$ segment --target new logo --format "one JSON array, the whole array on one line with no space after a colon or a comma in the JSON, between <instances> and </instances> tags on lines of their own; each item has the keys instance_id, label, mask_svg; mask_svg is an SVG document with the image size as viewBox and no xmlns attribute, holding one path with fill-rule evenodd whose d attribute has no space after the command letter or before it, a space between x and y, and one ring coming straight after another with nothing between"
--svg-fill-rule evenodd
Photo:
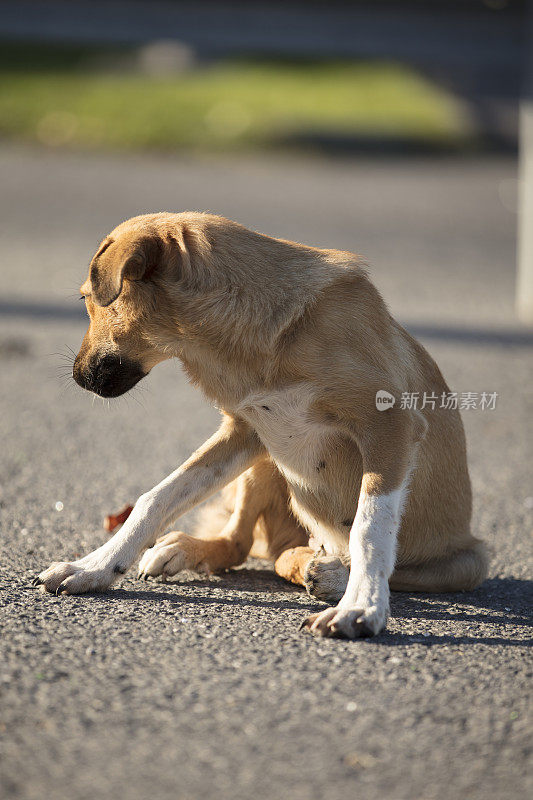
<instances>
[{"instance_id":1,"label":"new logo","mask_svg":"<svg viewBox=\"0 0 533 800\"><path fill-rule=\"evenodd\" d=\"M376 407L378 411L385 411L394 406L395 402L395 397L387 391L383 390L379 390L376 394L375 401Z\"/></svg>"}]
</instances>

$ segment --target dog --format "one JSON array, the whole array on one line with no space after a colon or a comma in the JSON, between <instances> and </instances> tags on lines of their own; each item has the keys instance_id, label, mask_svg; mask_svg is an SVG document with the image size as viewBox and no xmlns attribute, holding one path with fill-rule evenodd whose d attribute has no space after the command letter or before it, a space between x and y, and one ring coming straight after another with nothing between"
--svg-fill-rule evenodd
<instances>
[{"instance_id":1,"label":"dog","mask_svg":"<svg viewBox=\"0 0 533 800\"><path fill-rule=\"evenodd\" d=\"M128 391L161 361L177 356L191 381L222 411L221 428L175 472L139 498L123 527L101 547L77 561L54 563L34 580L37 585L59 595L105 590L130 568L144 548L138 575L168 577L186 569L215 572L242 564L251 551L272 558L277 573L329 605L303 621L303 629L320 636L353 639L377 634L385 628L389 612L389 589L416 592L472 590L486 578L488 561L484 543L471 535L471 492L463 427L458 410L433 403L420 409L400 400L406 393L442 397L450 391L438 368L425 349L392 318L359 257L349 252L319 249L262 235L216 215L189 212L147 214L123 222L104 239L91 262L88 277L81 289L91 321L73 365L73 378L80 386L103 397L116 397ZM162 536L175 519L220 490L219 499L201 515L198 536L175 531Z\"/></svg>"}]
</instances>

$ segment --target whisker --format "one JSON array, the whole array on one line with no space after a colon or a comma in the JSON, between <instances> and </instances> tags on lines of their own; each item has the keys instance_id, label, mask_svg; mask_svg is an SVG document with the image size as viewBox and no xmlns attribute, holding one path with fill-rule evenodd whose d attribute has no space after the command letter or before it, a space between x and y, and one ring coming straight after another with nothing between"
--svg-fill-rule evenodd
<instances>
[{"instance_id":1,"label":"whisker","mask_svg":"<svg viewBox=\"0 0 533 800\"><path fill-rule=\"evenodd\" d=\"M145 407L135 395L131 395L131 399L135 402L145 411L146 411L146 409Z\"/></svg>"},{"instance_id":2,"label":"whisker","mask_svg":"<svg viewBox=\"0 0 533 800\"><path fill-rule=\"evenodd\" d=\"M71 391L77 388L75 382L70 378L62 382L61 388L60 395L62 398L66 393Z\"/></svg>"},{"instance_id":3,"label":"whisker","mask_svg":"<svg viewBox=\"0 0 533 800\"><path fill-rule=\"evenodd\" d=\"M129 397L134 401L145 411L146 411L146 407L145 406L137 396L143 387L137 385L129 392Z\"/></svg>"}]
</instances>

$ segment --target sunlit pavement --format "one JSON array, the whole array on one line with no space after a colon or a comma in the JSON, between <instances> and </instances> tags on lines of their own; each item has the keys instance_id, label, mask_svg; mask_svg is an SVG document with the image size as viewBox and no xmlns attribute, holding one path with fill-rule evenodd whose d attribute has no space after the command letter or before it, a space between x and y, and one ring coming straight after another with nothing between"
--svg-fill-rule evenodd
<instances>
[{"instance_id":1,"label":"sunlit pavement","mask_svg":"<svg viewBox=\"0 0 533 800\"><path fill-rule=\"evenodd\" d=\"M524 796L527 752L528 618L531 596L528 582L533 506L531 433L533 336L518 328L513 315L516 172L512 160L457 160L319 161L284 158L205 159L76 155L4 147L0 150L2 261L0 325L2 479L0 491L2 616L0 729L4 796L16 798L213 798L368 798L372 800L470 800ZM104 596L54 598L28 588L32 576L51 561L83 553L105 540L101 519L165 476L214 430L218 416L187 383L177 364L163 364L131 395L107 405L76 388L68 379L68 349L78 347L87 321L75 296L91 255L103 235L123 218L143 211L188 209L216 211L268 234L361 252L395 316L420 336L457 392L497 392L495 410L464 410L475 502L474 531L494 548L490 579L477 592L452 596L394 595L387 633L367 642L317 641L297 631L303 615L320 606L255 562L218 578L183 575L174 584L140 583L129 575Z\"/></svg>"}]
</instances>

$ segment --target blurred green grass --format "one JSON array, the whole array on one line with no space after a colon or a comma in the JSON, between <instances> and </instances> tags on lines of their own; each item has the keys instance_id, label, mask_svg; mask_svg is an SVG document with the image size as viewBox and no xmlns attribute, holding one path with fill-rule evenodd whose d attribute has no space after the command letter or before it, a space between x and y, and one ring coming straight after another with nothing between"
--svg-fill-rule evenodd
<instances>
[{"instance_id":1,"label":"blurred green grass","mask_svg":"<svg viewBox=\"0 0 533 800\"><path fill-rule=\"evenodd\" d=\"M67 46L9 44L0 48L0 137L40 142L46 145L106 149L221 151L260 148L308 143L315 137L341 137L345 142L360 137L397 138L458 147L473 136L463 108L452 96L405 65L379 62L302 62L278 60L234 59L196 66L173 75L149 75L136 68L135 51Z\"/></svg>"}]
</instances>

